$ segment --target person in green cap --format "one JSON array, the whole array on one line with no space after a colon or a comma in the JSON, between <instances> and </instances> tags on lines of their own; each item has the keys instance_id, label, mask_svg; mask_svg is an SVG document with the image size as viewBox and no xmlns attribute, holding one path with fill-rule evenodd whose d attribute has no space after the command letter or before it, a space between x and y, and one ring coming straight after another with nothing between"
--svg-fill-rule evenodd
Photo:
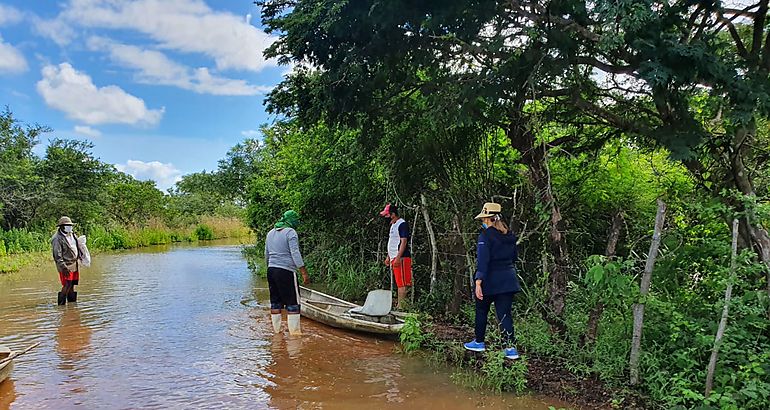
<instances>
[{"instance_id":1,"label":"person in green cap","mask_svg":"<svg viewBox=\"0 0 770 410\"><path fill-rule=\"evenodd\" d=\"M286 308L288 326L290 334L295 335L301 334L300 325L300 315L299 292L296 271L301 271L304 285L309 282L309 276L300 252L298 236L295 230L299 223L299 215L294 210L287 210L266 237L265 244L265 263L267 267L267 276L271 306L271 319L275 333L281 332L281 311Z\"/></svg>"}]
</instances>

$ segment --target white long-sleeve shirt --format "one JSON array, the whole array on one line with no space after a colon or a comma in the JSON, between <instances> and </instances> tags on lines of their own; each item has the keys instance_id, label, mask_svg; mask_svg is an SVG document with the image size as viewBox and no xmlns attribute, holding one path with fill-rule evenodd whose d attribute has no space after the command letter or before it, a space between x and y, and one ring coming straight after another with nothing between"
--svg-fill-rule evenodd
<instances>
[{"instance_id":1,"label":"white long-sleeve shirt","mask_svg":"<svg viewBox=\"0 0 770 410\"><path fill-rule=\"evenodd\" d=\"M291 228L274 228L267 234L265 244L265 260L267 267L275 267L297 272L295 271L305 265L300 252L298 238L296 231Z\"/></svg>"}]
</instances>

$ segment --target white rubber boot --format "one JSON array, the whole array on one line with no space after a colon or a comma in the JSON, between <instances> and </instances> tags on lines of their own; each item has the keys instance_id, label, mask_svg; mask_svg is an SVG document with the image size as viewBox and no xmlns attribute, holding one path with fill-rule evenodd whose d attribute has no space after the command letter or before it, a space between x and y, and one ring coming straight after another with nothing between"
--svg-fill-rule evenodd
<instances>
[{"instance_id":1,"label":"white rubber boot","mask_svg":"<svg viewBox=\"0 0 770 410\"><path fill-rule=\"evenodd\" d=\"M281 326L282 316L279 312L279 314L271 314L271 319L273 328L275 333L279 333L281 330Z\"/></svg>"},{"instance_id":2,"label":"white rubber boot","mask_svg":"<svg viewBox=\"0 0 770 410\"><path fill-rule=\"evenodd\" d=\"M288 327L290 335L301 335L300 320L300 314L288 314L287 319Z\"/></svg>"}]
</instances>

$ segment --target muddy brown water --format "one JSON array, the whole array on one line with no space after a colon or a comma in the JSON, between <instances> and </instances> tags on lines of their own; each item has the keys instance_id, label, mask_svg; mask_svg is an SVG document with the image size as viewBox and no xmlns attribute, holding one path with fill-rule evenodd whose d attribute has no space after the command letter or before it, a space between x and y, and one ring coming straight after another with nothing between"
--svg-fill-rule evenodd
<instances>
[{"instance_id":1,"label":"muddy brown water","mask_svg":"<svg viewBox=\"0 0 770 410\"><path fill-rule=\"evenodd\" d=\"M398 354L395 342L338 330L302 318L303 336L296 338L284 334L274 335L269 319L267 282L249 273L238 245L220 243L203 246L168 246L121 253L96 255L93 266L82 271L77 303L62 307L55 304L58 279L52 264L0 276L0 343L17 350L38 341L42 344L17 360L11 378L0 384L0 409L144 408L407 409L470 409L481 408L541 409L565 407L564 403L530 396L498 395L472 391L451 382L449 369L433 367L420 358Z\"/></svg>"}]
</instances>

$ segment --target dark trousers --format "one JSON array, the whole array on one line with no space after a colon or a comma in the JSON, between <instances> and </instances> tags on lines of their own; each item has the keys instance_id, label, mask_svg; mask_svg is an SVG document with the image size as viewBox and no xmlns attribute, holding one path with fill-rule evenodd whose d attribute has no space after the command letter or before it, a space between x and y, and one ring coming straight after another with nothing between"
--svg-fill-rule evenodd
<instances>
[{"instance_id":1,"label":"dark trousers","mask_svg":"<svg viewBox=\"0 0 770 410\"><path fill-rule=\"evenodd\" d=\"M484 342L486 332L489 310L493 302L495 306L496 317L500 323L502 337L506 347L511 347L511 344L515 342L511 309L513 300L514 293L505 293L493 295L483 295L483 300L475 299L475 337L477 342Z\"/></svg>"}]
</instances>

